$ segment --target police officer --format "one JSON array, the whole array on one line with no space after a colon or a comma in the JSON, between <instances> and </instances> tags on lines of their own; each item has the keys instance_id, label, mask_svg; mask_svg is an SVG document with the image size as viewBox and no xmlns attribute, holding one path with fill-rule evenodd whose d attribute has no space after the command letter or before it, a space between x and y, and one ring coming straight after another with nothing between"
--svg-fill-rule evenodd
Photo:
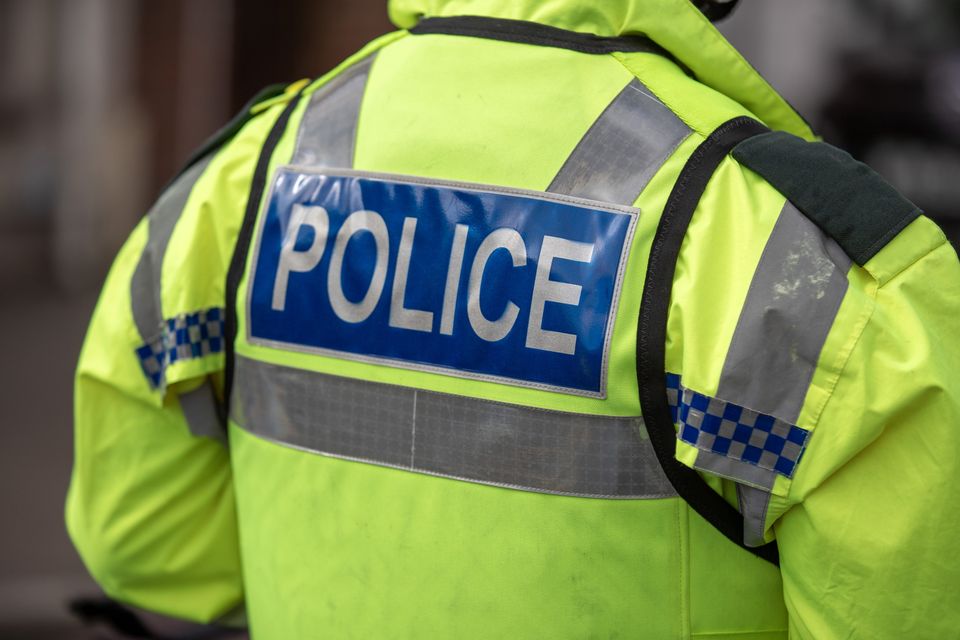
<instances>
[{"instance_id":1,"label":"police officer","mask_svg":"<svg viewBox=\"0 0 960 640\"><path fill-rule=\"evenodd\" d=\"M266 92L190 162L134 231L111 271L83 349L77 377L76 460L67 513L70 533L91 572L113 598L165 614L209 622L245 607L255 638L357 637L928 638L953 636L960 627L960 375L960 263L939 229L870 170L816 138L798 114L742 59L690 0L512 0L390 0L390 15L400 29L371 43L326 76Z\"/></svg>"}]
</instances>

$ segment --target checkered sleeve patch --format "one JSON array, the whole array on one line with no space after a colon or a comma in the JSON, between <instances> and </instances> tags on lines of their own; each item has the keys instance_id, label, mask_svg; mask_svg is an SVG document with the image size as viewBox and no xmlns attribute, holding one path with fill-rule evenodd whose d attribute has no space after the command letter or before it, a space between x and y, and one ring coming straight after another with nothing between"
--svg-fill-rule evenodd
<instances>
[{"instance_id":1,"label":"checkered sleeve patch","mask_svg":"<svg viewBox=\"0 0 960 640\"><path fill-rule=\"evenodd\" d=\"M788 478L792 477L807 445L811 432L768 415L751 410L742 406L698 393L683 387L680 375L667 374L667 391L672 420L678 427L678 438L699 449L775 472Z\"/></svg>"},{"instance_id":2,"label":"checkered sleeve patch","mask_svg":"<svg viewBox=\"0 0 960 640\"><path fill-rule=\"evenodd\" d=\"M157 337L135 349L143 371L153 388L160 388L164 385L166 368L180 360L194 359L221 352L223 348L223 308L211 308L192 313L183 314L167 319L162 330Z\"/></svg>"}]
</instances>

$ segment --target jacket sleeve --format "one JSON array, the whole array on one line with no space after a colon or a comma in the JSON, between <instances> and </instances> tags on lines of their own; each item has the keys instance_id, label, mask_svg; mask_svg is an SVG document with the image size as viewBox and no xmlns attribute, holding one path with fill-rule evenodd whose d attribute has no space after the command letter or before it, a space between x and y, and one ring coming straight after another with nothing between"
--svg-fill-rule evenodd
<instances>
[{"instance_id":1,"label":"jacket sleeve","mask_svg":"<svg viewBox=\"0 0 960 640\"><path fill-rule=\"evenodd\" d=\"M872 273L868 285L861 289L868 311L856 330L834 390L826 402L786 500L790 505L773 525L781 552L784 592L793 638L938 638L955 636L960 625L960 330L960 269L955 251L930 221L921 217L859 271ZM913 247L929 247L912 256Z\"/></svg>"},{"instance_id":2,"label":"jacket sleeve","mask_svg":"<svg viewBox=\"0 0 960 640\"><path fill-rule=\"evenodd\" d=\"M261 146L283 107L283 97L234 126L228 141L198 159L168 187L122 248L109 274L87 334L75 377L75 458L66 511L68 531L89 571L111 598L165 615L203 622L221 619L244 604L232 479L221 406L224 353L223 326L226 276Z\"/></svg>"},{"instance_id":3,"label":"jacket sleeve","mask_svg":"<svg viewBox=\"0 0 960 640\"><path fill-rule=\"evenodd\" d=\"M153 217L181 213L156 207L135 230L117 257L99 300L82 350L75 381L75 460L67 506L68 530L90 573L113 599L171 616L210 621L239 605L242 599L234 508L228 456L223 443L191 432L215 435L219 429L213 383L208 376L217 376L222 364L221 346L200 345L208 353L193 359L190 372L171 372L171 357L186 356L187 341L178 339L174 325L191 317L190 311L155 319L155 332L142 336L134 317L144 303L138 296L156 298L156 290L138 290L136 274L145 270L156 235ZM208 336L215 323L207 321L204 328ZM209 273L210 279L223 280L221 273Z\"/></svg>"}]
</instances>

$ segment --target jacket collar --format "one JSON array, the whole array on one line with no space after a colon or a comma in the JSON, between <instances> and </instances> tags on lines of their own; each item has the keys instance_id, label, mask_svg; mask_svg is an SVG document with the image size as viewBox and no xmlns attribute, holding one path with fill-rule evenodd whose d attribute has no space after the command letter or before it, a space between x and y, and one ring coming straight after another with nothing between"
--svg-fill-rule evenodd
<instances>
[{"instance_id":1,"label":"jacket collar","mask_svg":"<svg viewBox=\"0 0 960 640\"><path fill-rule=\"evenodd\" d=\"M645 35L671 53L694 73L698 80L743 105L773 129L786 131L812 141L815 137L809 126L803 119L742 56L689 0L389 0L389 12L392 21L400 28L411 29L422 17L449 17L463 15L474 15L531 21L564 29L604 36Z\"/></svg>"}]
</instances>

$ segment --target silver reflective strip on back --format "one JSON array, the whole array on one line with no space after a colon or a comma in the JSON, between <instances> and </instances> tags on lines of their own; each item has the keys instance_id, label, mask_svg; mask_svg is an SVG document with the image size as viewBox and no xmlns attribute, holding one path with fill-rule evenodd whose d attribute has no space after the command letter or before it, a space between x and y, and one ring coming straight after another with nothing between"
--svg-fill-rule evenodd
<instances>
[{"instance_id":1,"label":"silver reflective strip on back","mask_svg":"<svg viewBox=\"0 0 960 640\"><path fill-rule=\"evenodd\" d=\"M848 287L846 274L852 263L835 242L788 202L784 207L767 243L755 273L723 367L717 393L718 397L776 417L791 424L796 424L822 349Z\"/></svg>"},{"instance_id":2,"label":"silver reflective strip on back","mask_svg":"<svg viewBox=\"0 0 960 640\"><path fill-rule=\"evenodd\" d=\"M148 343L154 340L162 330L163 322L161 303L161 274L164 255L175 227L180 218L193 187L212 159L212 155L196 163L175 180L164 192L147 215L148 225L148 237L131 280L131 302L134 321L143 341Z\"/></svg>"},{"instance_id":3,"label":"silver reflective strip on back","mask_svg":"<svg viewBox=\"0 0 960 640\"><path fill-rule=\"evenodd\" d=\"M231 419L248 432L276 443L315 453L467 481L531 491L587 497L633 499L675 497L675 493L660 468L640 418L618 418L562 413L339 377L275 365L237 357Z\"/></svg>"},{"instance_id":4,"label":"silver reflective strip on back","mask_svg":"<svg viewBox=\"0 0 960 640\"><path fill-rule=\"evenodd\" d=\"M635 78L617 96L607 107L583 137L546 190L605 202L632 205L644 188L660 167L690 133L690 128Z\"/></svg>"},{"instance_id":5,"label":"silver reflective strip on back","mask_svg":"<svg viewBox=\"0 0 960 640\"><path fill-rule=\"evenodd\" d=\"M353 166L353 158L357 121L369 71L376 53L350 67L313 93L302 118L291 163L316 166L349 168Z\"/></svg>"}]
</instances>

